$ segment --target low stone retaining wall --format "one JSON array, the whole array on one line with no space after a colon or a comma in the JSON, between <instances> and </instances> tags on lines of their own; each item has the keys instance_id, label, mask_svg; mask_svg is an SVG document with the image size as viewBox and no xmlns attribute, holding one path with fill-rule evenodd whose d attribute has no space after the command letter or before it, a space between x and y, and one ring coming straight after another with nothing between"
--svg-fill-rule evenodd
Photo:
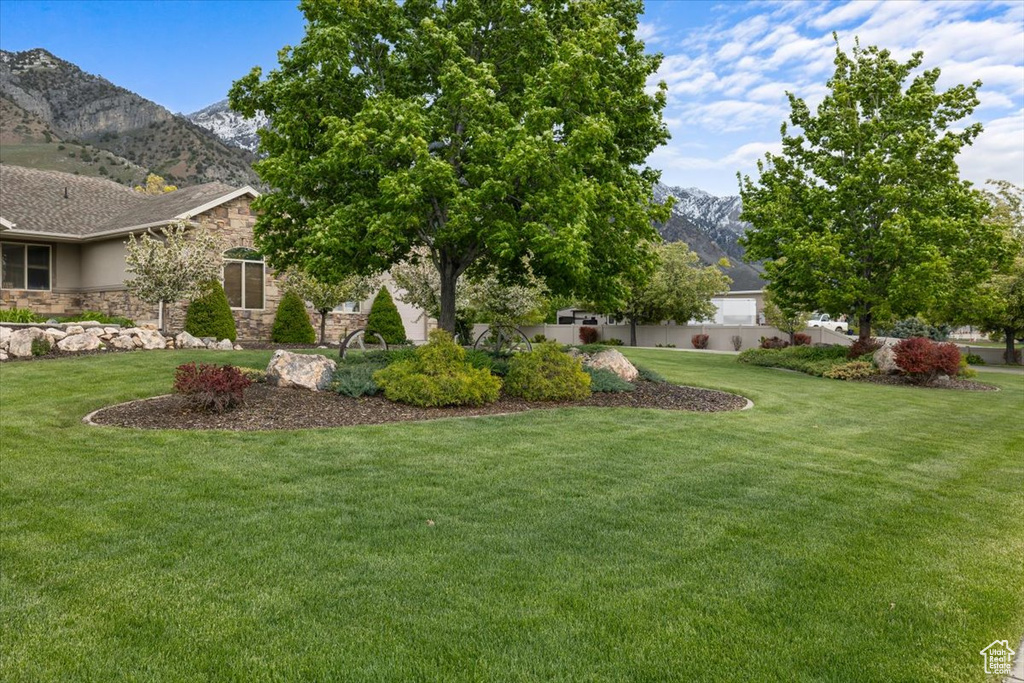
<instances>
[{"instance_id":1,"label":"low stone retaining wall","mask_svg":"<svg viewBox=\"0 0 1024 683\"><path fill-rule=\"evenodd\" d=\"M122 328L116 325L106 325L93 321L75 323L53 324L29 324L7 323L0 325L0 361L39 355L39 348L56 349L58 353L75 353L100 350L122 350L178 348L201 348L221 350L230 350L243 348L225 339L197 338L184 331L175 337L165 337L153 326Z\"/></svg>"}]
</instances>

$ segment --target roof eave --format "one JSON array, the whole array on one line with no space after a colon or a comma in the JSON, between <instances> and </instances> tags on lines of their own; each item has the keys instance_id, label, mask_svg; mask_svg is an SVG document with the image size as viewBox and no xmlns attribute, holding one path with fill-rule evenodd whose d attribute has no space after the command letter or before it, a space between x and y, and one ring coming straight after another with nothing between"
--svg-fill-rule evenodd
<instances>
[{"instance_id":1,"label":"roof eave","mask_svg":"<svg viewBox=\"0 0 1024 683\"><path fill-rule=\"evenodd\" d=\"M248 185L216 198L206 203L175 216L176 219L189 219L219 206L227 202L247 194L254 198L261 196L259 192Z\"/></svg>"}]
</instances>

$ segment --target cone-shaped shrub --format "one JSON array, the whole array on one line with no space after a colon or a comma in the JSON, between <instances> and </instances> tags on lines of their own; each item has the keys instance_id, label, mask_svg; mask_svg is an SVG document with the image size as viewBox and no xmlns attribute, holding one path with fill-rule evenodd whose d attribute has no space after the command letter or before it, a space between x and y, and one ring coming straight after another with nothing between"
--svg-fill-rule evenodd
<instances>
[{"instance_id":1,"label":"cone-shaped shrub","mask_svg":"<svg viewBox=\"0 0 1024 683\"><path fill-rule=\"evenodd\" d=\"M406 341L405 328L397 308L387 288L383 286L374 299L368 318L366 336L370 337L374 332L381 335L387 344L401 344Z\"/></svg>"},{"instance_id":2,"label":"cone-shaped shrub","mask_svg":"<svg viewBox=\"0 0 1024 683\"><path fill-rule=\"evenodd\" d=\"M289 291L285 295L278 306L271 333L271 341L279 343L312 344L316 341L316 333L310 321L304 302L297 293Z\"/></svg>"},{"instance_id":3,"label":"cone-shaped shrub","mask_svg":"<svg viewBox=\"0 0 1024 683\"><path fill-rule=\"evenodd\" d=\"M235 342L237 335L235 324L231 310L222 285L217 281L210 281L207 286L208 290L207 294L191 302L187 310L185 324L185 330L196 337L213 337L219 340L228 339Z\"/></svg>"}]
</instances>

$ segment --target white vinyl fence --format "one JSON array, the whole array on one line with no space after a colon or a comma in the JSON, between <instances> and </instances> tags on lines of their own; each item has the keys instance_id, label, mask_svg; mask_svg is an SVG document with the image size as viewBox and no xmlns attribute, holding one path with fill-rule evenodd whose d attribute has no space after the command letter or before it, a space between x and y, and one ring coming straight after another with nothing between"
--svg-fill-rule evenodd
<instances>
[{"instance_id":1,"label":"white vinyl fence","mask_svg":"<svg viewBox=\"0 0 1024 683\"><path fill-rule=\"evenodd\" d=\"M707 348L711 350L734 351L732 338L737 335L741 340L741 349L755 348L759 345L761 337L780 337L788 340L788 335L771 326L747 325L726 325L705 324L701 325L643 325L636 328L637 346L644 347L667 346L671 345L677 348L693 349L692 336L706 333L709 337ZM579 331L582 325L577 324L524 326L519 328L531 340L538 334L543 334L547 339L566 344L580 344ZM851 345L856 338L821 328L809 328L802 332L811 336L813 343ZM628 346L630 339L630 325L598 325L588 326L598 330L599 340L618 339ZM474 325L474 340L487 329L487 325Z\"/></svg>"}]
</instances>

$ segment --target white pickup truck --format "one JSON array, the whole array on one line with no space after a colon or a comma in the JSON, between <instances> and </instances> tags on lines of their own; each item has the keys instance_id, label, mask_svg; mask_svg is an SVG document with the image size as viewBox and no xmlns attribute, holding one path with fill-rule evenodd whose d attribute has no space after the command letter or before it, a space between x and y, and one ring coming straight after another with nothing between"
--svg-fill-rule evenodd
<instances>
[{"instance_id":1,"label":"white pickup truck","mask_svg":"<svg viewBox=\"0 0 1024 683\"><path fill-rule=\"evenodd\" d=\"M848 323L839 321L833 321L829 314L814 314L811 319L807 321L807 326L811 328L820 327L843 333L848 333Z\"/></svg>"}]
</instances>

